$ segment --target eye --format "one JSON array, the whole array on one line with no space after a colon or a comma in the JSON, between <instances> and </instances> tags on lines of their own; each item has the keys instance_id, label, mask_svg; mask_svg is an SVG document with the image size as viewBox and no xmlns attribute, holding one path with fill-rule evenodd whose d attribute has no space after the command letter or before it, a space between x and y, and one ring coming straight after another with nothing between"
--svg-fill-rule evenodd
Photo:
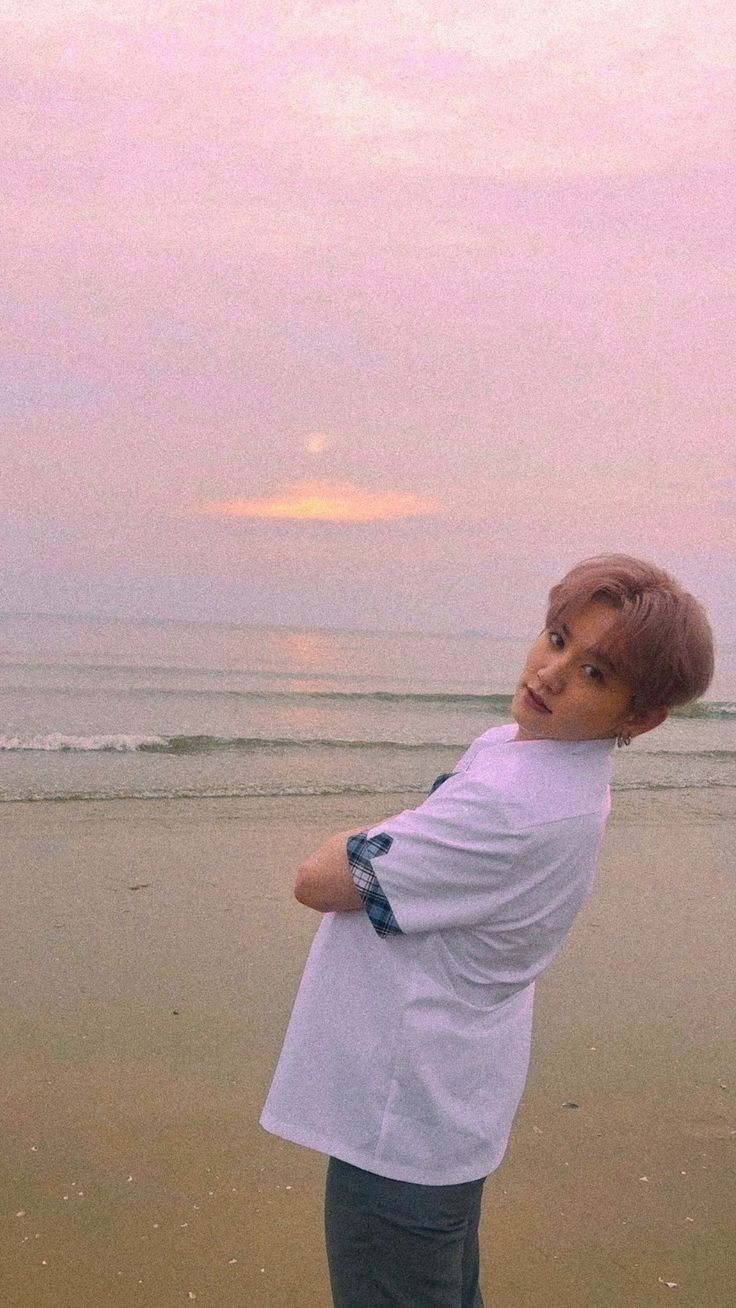
<instances>
[{"instance_id":1,"label":"eye","mask_svg":"<svg viewBox=\"0 0 736 1308\"><path fill-rule=\"evenodd\" d=\"M593 681L602 682L604 681L604 674L600 669L593 665L584 665L584 671L586 676Z\"/></svg>"},{"instance_id":2,"label":"eye","mask_svg":"<svg viewBox=\"0 0 736 1308\"><path fill-rule=\"evenodd\" d=\"M564 644L564 637L558 632L554 631L550 631L548 635L550 643L556 648L559 649L563 648Z\"/></svg>"}]
</instances>

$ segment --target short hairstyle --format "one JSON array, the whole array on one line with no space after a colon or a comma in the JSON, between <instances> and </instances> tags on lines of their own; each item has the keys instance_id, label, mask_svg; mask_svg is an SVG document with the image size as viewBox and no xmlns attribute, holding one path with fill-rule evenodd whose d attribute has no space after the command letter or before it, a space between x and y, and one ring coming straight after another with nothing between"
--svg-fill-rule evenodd
<instances>
[{"instance_id":1,"label":"short hairstyle","mask_svg":"<svg viewBox=\"0 0 736 1308\"><path fill-rule=\"evenodd\" d=\"M712 631L703 606L664 570L626 554L598 555L576 564L550 592L546 623L548 628L557 626L593 600L601 601L620 611L620 617L600 644L620 675L632 686L634 712L683 705L703 695L714 674L714 655Z\"/></svg>"}]
</instances>

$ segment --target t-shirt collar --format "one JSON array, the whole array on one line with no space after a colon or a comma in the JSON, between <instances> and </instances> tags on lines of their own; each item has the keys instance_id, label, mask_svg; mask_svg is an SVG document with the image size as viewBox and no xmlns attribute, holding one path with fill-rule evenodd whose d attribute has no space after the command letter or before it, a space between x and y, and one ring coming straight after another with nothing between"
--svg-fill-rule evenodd
<instances>
[{"instance_id":1,"label":"t-shirt collar","mask_svg":"<svg viewBox=\"0 0 736 1308\"><path fill-rule=\"evenodd\" d=\"M518 727L515 721L494 729L489 734L491 742L501 744L514 744L525 749L532 747L540 747L547 752L560 752L567 755L574 753L604 754L612 752L615 746L615 738L606 739L566 740L544 739L528 741L519 741L517 737Z\"/></svg>"}]
</instances>

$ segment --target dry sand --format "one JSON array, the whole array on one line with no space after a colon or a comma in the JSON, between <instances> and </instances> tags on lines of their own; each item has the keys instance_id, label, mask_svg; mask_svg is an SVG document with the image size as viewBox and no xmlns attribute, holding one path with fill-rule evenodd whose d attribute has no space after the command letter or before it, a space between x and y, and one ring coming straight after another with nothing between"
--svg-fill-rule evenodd
<instances>
[{"instance_id":1,"label":"dry sand","mask_svg":"<svg viewBox=\"0 0 736 1308\"><path fill-rule=\"evenodd\" d=\"M317 916L295 903L289 890L295 862L331 831L376 820L403 804L384 798L76 803L5 806L0 968L3 1135L1 1171L0 1304L4 1308L100 1308L121 1304L157 1308L195 1303L200 1308L329 1308L321 1226L323 1158L264 1134L256 1124ZM482 1228L483 1286L488 1308L645 1308L670 1301L684 1308L725 1308L736 1302L734 978L736 793L725 790L617 795L596 889L558 962L538 986L536 1038L528 1088L504 1165L487 1184Z\"/></svg>"}]
</instances>

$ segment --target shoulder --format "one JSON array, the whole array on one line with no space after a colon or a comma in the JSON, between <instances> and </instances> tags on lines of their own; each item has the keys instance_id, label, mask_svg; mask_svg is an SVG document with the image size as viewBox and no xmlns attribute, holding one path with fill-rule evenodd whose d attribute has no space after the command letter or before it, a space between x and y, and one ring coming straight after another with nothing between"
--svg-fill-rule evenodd
<instances>
[{"instance_id":1,"label":"shoulder","mask_svg":"<svg viewBox=\"0 0 736 1308\"><path fill-rule=\"evenodd\" d=\"M542 741L520 742L507 735L504 740L489 742L490 748L479 748L465 770L465 782L483 787L494 794L494 807L497 813L504 811L510 824L526 828L569 820L590 818L595 823L609 812L612 743L605 741Z\"/></svg>"}]
</instances>

